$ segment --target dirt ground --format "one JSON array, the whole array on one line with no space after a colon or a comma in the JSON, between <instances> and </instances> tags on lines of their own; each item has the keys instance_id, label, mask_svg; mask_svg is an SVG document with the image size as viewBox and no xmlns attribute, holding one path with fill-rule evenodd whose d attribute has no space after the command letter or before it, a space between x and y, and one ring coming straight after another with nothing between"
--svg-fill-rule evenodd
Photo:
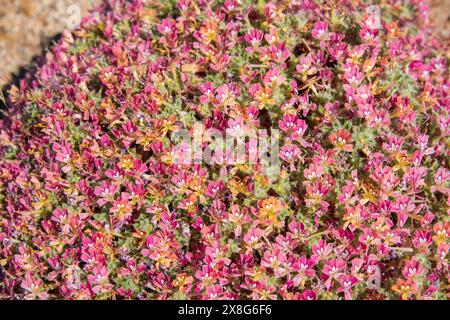
<instances>
[{"instance_id":1,"label":"dirt ground","mask_svg":"<svg viewBox=\"0 0 450 320\"><path fill-rule=\"evenodd\" d=\"M77 21L78 11L82 17L86 13L88 9L93 7L100 0L0 0L0 88L11 81L13 76L17 76L21 68L25 68L31 64L34 56L42 54L43 49L47 46L53 37L67 27Z\"/></svg>"},{"instance_id":2,"label":"dirt ground","mask_svg":"<svg viewBox=\"0 0 450 320\"><path fill-rule=\"evenodd\" d=\"M447 41L450 41L450 0L429 0L430 6L430 13L431 17L430 18L434 25L438 27Z\"/></svg>"},{"instance_id":3,"label":"dirt ground","mask_svg":"<svg viewBox=\"0 0 450 320\"><path fill-rule=\"evenodd\" d=\"M59 33L74 21L77 8L73 6L79 6L81 17L101 0L0 0L0 88L4 88L15 77L20 76L20 71L29 66L33 63L33 57L42 54L42 50L51 42L52 37ZM450 0L430 0L431 10L431 18L434 24L438 26L445 39L450 40Z\"/></svg>"}]
</instances>

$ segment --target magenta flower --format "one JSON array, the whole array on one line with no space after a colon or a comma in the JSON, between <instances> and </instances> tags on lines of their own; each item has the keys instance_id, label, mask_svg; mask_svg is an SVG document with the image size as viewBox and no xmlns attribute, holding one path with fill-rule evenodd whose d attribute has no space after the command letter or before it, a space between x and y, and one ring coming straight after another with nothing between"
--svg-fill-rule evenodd
<instances>
[{"instance_id":1,"label":"magenta flower","mask_svg":"<svg viewBox=\"0 0 450 320\"><path fill-rule=\"evenodd\" d=\"M340 288L337 289L338 292L343 292L346 300L352 300L353 294L352 289L358 282L358 280L354 277L350 275L343 275L340 279Z\"/></svg>"},{"instance_id":2,"label":"magenta flower","mask_svg":"<svg viewBox=\"0 0 450 320\"><path fill-rule=\"evenodd\" d=\"M322 41L326 41L330 39L330 35L328 29L329 27L327 22L319 21L314 24L314 27L311 32L312 36L317 39Z\"/></svg>"}]
</instances>

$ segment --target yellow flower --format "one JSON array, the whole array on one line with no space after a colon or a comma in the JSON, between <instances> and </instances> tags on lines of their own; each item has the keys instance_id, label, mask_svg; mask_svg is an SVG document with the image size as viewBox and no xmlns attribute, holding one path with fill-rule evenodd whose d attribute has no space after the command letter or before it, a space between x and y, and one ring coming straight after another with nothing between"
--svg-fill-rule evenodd
<instances>
[{"instance_id":1,"label":"yellow flower","mask_svg":"<svg viewBox=\"0 0 450 320\"><path fill-rule=\"evenodd\" d=\"M282 209L284 208L284 206L280 200L275 197L269 197L269 198L262 200L259 205L260 209L259 210L259 217L261 221L268 224L269 225L273 225L278 226L280 221L278 219Z\"/></svg>"},{"instance_id":2,"label":"yellow flower","mask_svg":"<svg viewBox=\"0 0 450 320\"><path fill-rule=\"evenodd\" d=\"M174 287L179 287L179 291L182 292L184 292L185 286L190 284L193 283L193 277L191 276L187 276L187 274L185 273L180 273L182 274L177 274L176 278L172 281L172 285L176 286Z\"/></svg>"},{"instance_id":3,"label":"yellow flower","mask_svg":"<svg viewBox=\"0 0 450 320\"><path fill-rule=\"evenodd\" d=\"M122 157L118 164L119 168L121 168L127 171L129 171L133 169L134 167L134 157L131 155L127 155Z\"/></svg>"}]
</instances>

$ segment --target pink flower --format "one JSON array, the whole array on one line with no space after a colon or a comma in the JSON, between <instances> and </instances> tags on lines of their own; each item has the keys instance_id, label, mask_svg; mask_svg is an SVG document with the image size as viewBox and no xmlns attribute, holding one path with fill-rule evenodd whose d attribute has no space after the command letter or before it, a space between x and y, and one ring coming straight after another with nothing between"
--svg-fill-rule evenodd
<instances>
[{"instance_id":1,"label":"pink flower","mask_svg":"<svg viewBox=\"0 0 450 320\"><path fill-rule=\"evenodd\" d=\"M421 265L418 259L415 256L411 258L411 260L406 261L405 265L402 270L402 273L404 277L410 279L415 278L421 276L424 272L424 270Z\"/></svg>"},{"instance_id":2,"label":"pink flower","mask_svg":"<svg viewBox=\"0 0 450 320\"><path fill-rule=\"evenodd\" d=\"M175 31L176 33L176 25L174 20L172 19L162 19L161 24L159 24L157 28L159 32L165 35L169 35L174 33Z\"/></svg>"},{"instance_id":3,"label":"pink flower","mask_svg":"<svg viewBox=\"0 0 450 320\"><path fill-rule=\"evenodd\" d=\"M435 185L431 186L431 191L434 192L439 191L445 194L449 194L450 190L448 186L449 185L450 175L447 169L440 167L436 172L434 179Z\"/></svg>"},{"instance_id":4,"label":"pink flower","mask_svg":"<svg viewBox=\"0 0 450 320\"><path fill-rule=\"evenodd\" d=\"M315 276L316 274L314 267L316 263L313 259L309 259L304 256L301 256L300 258L296 260L293 264L292 269L298 273L294 276L293 281L294 286L299 286L303 287L307 279Z\"/></svg>"},{"instance_id":5,"label":"pink flower","mask_svg":"<svg viewBox=\"0 0 450 320\"><path fill-rule=\"evenodd\" d=\"M339 258L333 258L333 259L326 261L324 266L323 269L323 274L327 276L327 279L325 284L328 288L330 287L332 283L332 279L339 280L341 276L345 270L345 262L343 259Z\"/></svg>"},{"instance_id":6,"label":"pink flower","mask_svg":"<svg viewBox=\"0 0 450 320\"><path fill-rule=\"evenodd\" d=\"M263 40L264 34L263 32L257 29L252 29L247 32L247 33L244 37L244 38L247 42L251 44L251 46L255 48L258 47L262 40Z\"/></svg>"},{"instance_id":7,"label":"pink flower","mask_svg":"<svg viewBox=\"0 0 450 320\"><path fill-rule=\"evenodd\" d=\"M352 300L353 292L352 294L352 289L358 282L358 281L354 276L350 275L344 275L340 278L339 283L340 281L340 287L336 290L339 292L343 292L346 300Z\"/></svg>"},{"instance_id":8,"label":"pink flower","mask_svg":"<svg viewBox=\"0 0 450 320\"><path fill-rule=\"evenodd\" d=\"M282 147L280 151L280 157L287 162L292 163L297 159L299 158L300 154L300 150L296 145L292 144L287 144ZM295 170L295 167L291 166L291 170Z\"/></svg>"},{"instance_id":9,"label":"pink flower","mask_svg":"<svg viewBox=\"0 0 450 320\"><path fill-rule=\"evenodd\" d=\"M330 39L330 35L328 29L328 23L323 21L319 21L315 23L313 28L311 32L312 36L317 39L323 41L327 41Z\"/></svg>"},{"instance_id":10,"label":"pink flower","mask_svg":"<svg viewBox=\"0 0 450 320\"><path fill-rule=\"evenodd\" d=\"M26 298L29 299L33 299L38 298L44 300L48 299L49 296L44 287L43 281L40 279L35 279L31 272L27 272L24 277L24 279L21 283L20 287L27 291Z\"/></svg>"},{"instance_id":11,"label":"pink flower","mask_svg":"<svg viewBox=\"0 0 450 320\"><path fill-rule=\"evenodd\" d=\"M93 286L92 289L94 293L98 293L107 292L111 289L113 285L109 283L108 275L108 271L106 266L102 265L103 266L95 266L93 269L93 273L88 275L87 279L92 286Z\"/></svg>"},{"instance_id":12,"label":"pink flower","mask_svg":"<svg viewBox=\"0 0 450 320\"><path fill-rule=\"evenodd\" d=\"M101 206L108 202L113 202L114 200L114 194L115 196L117 190L117 186L114 184L110 185L108 181L104 180L102 181L101 182L101 186L96 186L94 189L94 194L99 197L101 198L97 200L97 203Z\"/></svg>"},{"instance_id":13,"label":"pink flower","mask_svg":"<svg viewBox=\"0 0 450 320\"><path fill-rule=\"evenodd\" d=\"M331 245L326 243L325 241L321 239L317 243L312 246L312 249L313 255L310 257L315 260L325 260L331 254L332 250L333 250Z\"/></svg>"},{"instance_id":14,"label":"pink flower","mask_svg":"<svg viewBox=\"0 0 450 320\"><path fill-rule=\"evenodd\" d=\"M251 228L244 236L244 240L247 245L251 248L255 249L259 249L263 247L263 245L260 241L261 237L264 235L264 231L260 229L255 229Z\"/></svg>"},{"instance_id":15,"label":"pink flower","mask_svg":"<svg viewBox=\"0 0 450 320\"><path fill-rule=\"evenodd\" d=\"M284 75L280 74L280 71L278 67L275 67L271 69L264 75L263 80L264 84L267 86L275 87L279 86L285 82L286 78Z\"/></svg>"},{"instance_id":16,"label":"pink flower","mask_svg":"<svg viewBox=\"0 0 450 320\"><path fill-rule=\"evenodd\" d=\"M62 171L66 173L70 171L71 171L72 168L70 164L72 157L72 146L71 144L64 141L63 141L61 145L56 143L53 146L53 150L57 152L55 158L55 160L64 164L66 164L62 169Z\"/></svg>"},{"instance_id":17,"label":"pink flower","mask_svg":"<svg viewBox=\"0 0 450 320\"><path fill-rule=\"evenodd\" d=\"M312 290L305 290L304 292L303 290L302 296L303 300L316 300L317 298L317 297L316 293Z\"/></svg>"},{"instance_id":18,"label":"pink flower","mask_svg":"<svg viewBox=\"0 0 450 320\"><path fill-rule=\"evenodd\" d=\"M211 181L209 182L207 190L207 191L204 193L212 198L214 198L224 187L224 185L222 181L220 180L219 180L215 182Z\"/></svg>"}]
</instances>

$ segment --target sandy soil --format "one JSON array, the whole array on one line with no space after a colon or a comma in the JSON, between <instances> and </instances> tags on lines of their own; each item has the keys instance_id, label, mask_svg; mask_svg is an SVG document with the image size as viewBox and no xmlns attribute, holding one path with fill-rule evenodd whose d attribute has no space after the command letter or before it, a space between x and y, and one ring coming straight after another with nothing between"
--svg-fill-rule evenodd
<instances>
[{"instance_id":1,"label":"sandy soil","mask_svg":"<svg viewBox=\"0 0 450 320\"><path fill-rule=\"evenodd\" d=\"M0 0L0 87L2 87L10 81L14 75L18 75L20 68L25 68L31 63L34 56L42 54L43 49L52 41L50 39L77 20L78 5L80 14L83 15L99 0Z\"/></svg>"},{"instance_id":2,"label":"sandy soil","mask_svg":"<svg viewBox=\"0 0 450 320\"><path fill-rule=\"evenodd\" d=\"M430 0L430 18L433 23L439 28L445 40L450 41L450 0Z\"/></svg>"}]
</instances>

